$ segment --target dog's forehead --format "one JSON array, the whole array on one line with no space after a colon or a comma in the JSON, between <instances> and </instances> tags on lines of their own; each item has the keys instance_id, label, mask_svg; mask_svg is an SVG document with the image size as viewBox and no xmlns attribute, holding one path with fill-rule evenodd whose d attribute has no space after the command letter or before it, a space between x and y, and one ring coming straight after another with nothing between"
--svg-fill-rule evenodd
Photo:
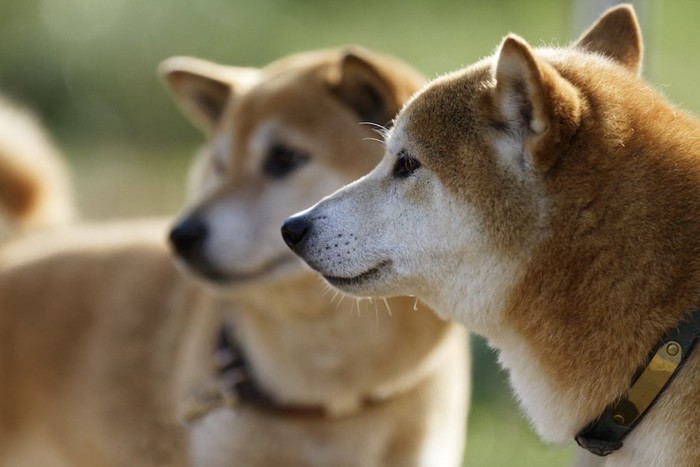
<instances>
[{"instance_id":1,"label":"dog's forehead","mask_svg":"<svg viewBox=\"0 0 700 467\"><path fill-rule=\"evenodd\" d=\"M420 92L407 104L398 117L389 142L389 150L393 152L404 150L411 152L429 166L434 165L439 166L443 165L443 159L451 156L458 152L458 147L479 136L488 115L488 89L493 81L489 64L481 63L469 68L439 78Z\"/></svg>"},{"instance_id":2,"label":"dog's forehead","mask_svg":"<svg viewBox=\"0 0 700 467\"><path fill-rule=\"evenodd\" d=\"M286 117L295 121L305 121L311 119L318 113L316 103L331 97L322 79L312 70L288 70L287 72L274 74L266 77L244 94L233 100L235 116L242 120L251 121L276 115L280 118Z\"/></svg>"},{"instance_id":3,"label":"dog's forehead","mask_svg":"<svg viewBox=\"0 0 700 467\"><path fill-rule=\"evenodd\" d=\"M259 167L259 161L273 145L280 144L306 153L314 159L341 170L346 170L353 176L359 176L370 170L381 159L382 145L370 140L374 135L368 126L361 125L356 114L349 108L343 105L332 91L328 81L328 71L333 64L322 62L313 64L305 63L302 67L281 68L264 75L262 80L246 92L233 98L222 129L228 141L228 157L233 158L233 165L248 164L252 167Z\"/></svg>"},{"instance_id":4,"label":"dog's forehead","mask_svg":"<svg viewBox=\"0 0 700 467\"><path fill-rule=\"evenodd\" d=\"M263 149L264 144L272 144L275 137L286 138L287 134L301 133L314 128L322 122L330 95L323 87L323 83L316 74L305 70L285 70L265 77L254 86L232 99L224 124L223 132L234 153L242 155L248 152L244 149Z\"/></svg>"}]
</instances>

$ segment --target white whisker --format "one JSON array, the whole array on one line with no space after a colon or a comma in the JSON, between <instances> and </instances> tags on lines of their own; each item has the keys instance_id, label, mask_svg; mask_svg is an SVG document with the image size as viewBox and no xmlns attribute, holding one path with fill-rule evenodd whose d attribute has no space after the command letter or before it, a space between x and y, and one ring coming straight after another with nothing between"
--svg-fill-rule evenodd
<instances>
[{"instance_id":1,"label":"white whisker","mask_svg":"<svg viewBox=\"0 0 700 467\"><path fill-rule=\"evenodd\" d=\"M389 315L389 316L393 316L388 302L386 298L384 296L382 299L385 305L387 311Z\"/></svg>"},{"instance_id":2,"label":"white whisker","mask_svg":"<svg viewBox=\"0 0 700 467\"><path fill-rule=\"evenodd\" d=\"M366 141L374 141L379 143L383 145L387 145L386 144L385 140L371 137L366 137L362 139Z\"/></svg>"},{"instance_id":3,"label":"white whisker","mask_svg":"<svg viewBox=\"0 0 700 467\"><path fill-rule=\"evenodd\" d=\"M338 296L340 297L335 307L336 312L339 309L343 302L345 298L345 295L339 293L335 296L338 297Z\"/></svg>"},{"instance_id":4,"label":"white whisker","mask_svg":"<svg viewBox=\"0 0 700 467\"><path fill-rule=\"evenodd\" d=\"M378 310L377 301L370 299L370 303L373 302L374 302L375 315L376 319L376 326L377 332L379 329L379 314Z\"/></svg>"},{"instance_id":5,"label":"white whisker","mask_svg":"<svg viewBox=\"0 0 700 467\"><path fill-rule=\"evenodd\" d=\"M379 319L380 321L378 310L375 310L376 326L376 330L378 333L379 329Z\"/></svg>"},{"instance_id":6,"label":"white whisker","mask_svg":"<svg viewBox=\"0 0 700 467\"><path fill-rule=\"evenodd\" d=\"M365 125L373 127L378 130L381 131L385 132L389 132L389 129L387 128L383 125L373 122L367 121L362 121L364 122L359 122L360 125Z\"/></svg>"},{"instance_id":7,"label":"white whisker","mask_svg":"<svg viewBox=\"0 0 700 467\"><path fill-rule=\"evenodd\" d=\"M385 140L387 139L390 132L390 130L384 126L373 122L360 122L361 125L364 125L371 126L373 131L374 131L378 134Z\"/></svg>"}]
</instances>

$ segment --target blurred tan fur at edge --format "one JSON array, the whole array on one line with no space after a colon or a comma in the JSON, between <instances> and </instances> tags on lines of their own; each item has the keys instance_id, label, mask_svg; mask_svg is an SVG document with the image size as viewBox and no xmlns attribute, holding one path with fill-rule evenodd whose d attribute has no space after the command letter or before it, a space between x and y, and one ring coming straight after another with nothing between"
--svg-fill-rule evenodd
<instances>
[{"instance_id":1,"label":"blurred tan fur at edge","mask_svg":"<svg viewBox=\"0 0 700 467\"><path fill-rule=\"evenodd\" d=\"M30 234L0 245L0 466L239 466L460 466L469 393L466 333L457 326L439 320L412 298L398 298L378 303L359 303L329 294L317 276L291 257L272 270L239 270L246 263L225 247L214 256L229 262L216 265L217 280L190 266L198 281L176 270L164 242L166 223L162 219L69 226ZM288 57L261 69L239 69L186 58L168 61L162 69L176 96L210 136L194 165L190 188L192 201L185 217L211 209L213 230L224 226L230 236L243 238L239 227L249 222L257 226L251 242L260 242L259 255L286 250L279 240L279 225L288 214L368 171L381 158L382 146L365 140L375 135L369 127L357 124L367 112L387 123L422 82L413 71L395 60L360 49L319 52ZM302 417L244 404L235 407L207 406L207 399L197 400L200 390L221 385L210 358L223 319L234 331L256 382L281 405L320 407L325 415ZM260 172L273 146L287 142L308 154L307 165L285 179ZM272 198L273 210L251 208L256 202ZM186 426L177 418L184 413L190 416ZM202 410L192 417L192 401Z\"/></svg>"},{"instance_id":2,"label":"blurred tan fur at edge","mask_svg":"<svg viewBox=\"0 0 700 467\"><path fill-rule=\"evenodd\" d=\"M73 217L74 211L70 186L63 159L35 117L28 111L19 107L5 98L0 97L0 239L13 232L63 223Z\"/></svg>"}]
</instances>

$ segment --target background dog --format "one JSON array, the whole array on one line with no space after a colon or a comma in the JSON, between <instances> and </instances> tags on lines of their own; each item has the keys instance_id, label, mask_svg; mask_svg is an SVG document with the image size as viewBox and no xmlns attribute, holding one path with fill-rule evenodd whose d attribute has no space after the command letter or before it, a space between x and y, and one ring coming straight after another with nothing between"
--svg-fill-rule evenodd
<instances>
[{"instance_id":1,"label":"background dog","mask_svg":"<svg viewBox=\"0 0 700 467\"><path fill-rule=\"evenodd\" d=\"M186 113L209 135L209 142L201 154L195 175L193 201L170 236L182 264L199 278L229 295L234 308L225 315L250 365L254 381L280 409L263 411L250 407L214 410L192 425L191 446L200 465L229 465L232 458L242 459L245 465L311 465L358 466L459 465L461 457L467 401L465 334L454 326L436 319L412 298L398 298L383 302L358 302L337 297L278 240L279 224L288 214L367 172L379 159L383 148L374 141L374 129L390 121L402 104L424 82L415 72L395 60L359 49L316 52L289 57L259 70L224 67L194 59L176 58L165 62L161 69ZM290 416L288 408L315 408L320 413L311 417ZM333 242L344 245L349 239L337 237Z\"/></svg>"},{"instance_id":2,"label":"background dog","mask_svg":"<svg viewBox=\"0 0 700 467\"><path fill-rule=\"evenodd\" d=\"M358 303L328 294L319 279L289 254L276 235L279 222L292 211L369 170L382 151L377 143L362 140L374 133L359 120L387 121L422 81L412 70L389 58L358 50L351 52L331 51L286 58L261 70L241 70L190 59L169 60L162 70L189 114L212 136L195 163L190 188L193 208L170 236L180 256L214 291L186 279L173 268L164 244L163 220L68 227L32 235L4 244L0 250L0 371L5 377L0 393L0 466L68 465L307 465L459 465L462 453L468 395L465 332L435 318L411 297L376 303ZM273 403L254 403L242 397L232 409L228 382L211 361L222 312L247 363L248 376ZM175 418L182 414L190 421L189 434ZM233 243L221 228L234 228Z\"/></svg>"},{"instance_id":3,"label":"background dog","mask_svg":"<svg viewBox=\"0 0 700 467\"><path fill-rule=\"evenodd\" d=\"M642 56L640 31L632 8L626 5L610 10L570 48L534 49L517 36L508 36L494 56L431 83L405 106L388 138L386 157L373 172L284 223L284 239L334 286L358 295L418 294L442 316L453 318L487 336L511 374L512 385L540 435L549 442L567 442L624 395L660 338L677 327L698 304L700 237L698 192L700 188L699 125L695 118L672 106L638 77ZM605 463L611 466L665 465L700 466L698 408L700 357L695 351L655 405ZM323 247L340 235L351 240L348 245ZM622 416L620 426L632 423Z\"/></svg>"}]
</instances>

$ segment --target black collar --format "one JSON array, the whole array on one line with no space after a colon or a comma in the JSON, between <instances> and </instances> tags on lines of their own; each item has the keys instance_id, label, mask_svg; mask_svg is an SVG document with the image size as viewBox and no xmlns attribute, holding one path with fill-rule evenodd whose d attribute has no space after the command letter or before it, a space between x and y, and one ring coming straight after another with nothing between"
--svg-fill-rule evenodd
<instances>
[{"instance_id":1,"label":"black collar","mask_svg":"<svg viewBox=\"0 0 700 467\"><path fill-rule=\"evenodd\" d=\"M223 384L224 398L231 401L237 406L246 406L269 412L279 416L298 417L330 418L327 408L321 405L313 405L291 404L281 402L257 383L244 353L241 347L236 340L232 329L222 325L215 354L215 364L218 375ZM369 397L365 397L361 408L367 408L381 404L384 400Z\"/></svg>"},{"instance_id":2,"label":"black collar","mask_svg":"<svg viewBox=\"0 0 700 467\"><path fill-rule=\"evenodd\" d=\"M219 336L215 354L216 371L223 384L223 389L227 398L234 401L236 405L244 405L267 411L285 415L304 416L325 416L325 409L320 406L283 404L279 402L256 382L245 355L235 338L232 331L225 326L222 326Z\"/></svg>"},{"instance_id":3,"label":"black collar","mask_svg":"<svg viewBox=\"0 0 700 467\"><path fill-rule=\"evenodd\" d=\"M601 415L582 430L575 438L579 446L599 456L605 456L621 448L625 438L644 417L678 372L692 350L700 331L700 309L696 309L691 316L666 334L650 354L646 365L638 371L629 390L622 398L611 405Z\"/></svg>"}]
</instances>

